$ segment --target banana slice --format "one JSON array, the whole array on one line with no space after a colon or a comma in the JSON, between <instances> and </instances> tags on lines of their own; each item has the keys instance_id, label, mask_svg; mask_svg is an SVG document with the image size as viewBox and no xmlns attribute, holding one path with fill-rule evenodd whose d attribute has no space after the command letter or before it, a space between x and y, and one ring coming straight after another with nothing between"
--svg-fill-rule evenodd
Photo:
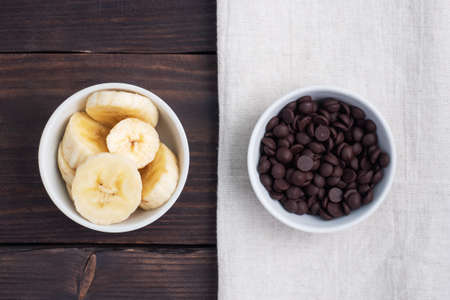
<instances>
[{"instance_id":1,"label":"banana slice","mask_svg":"<svg viewBox=\"0 0 450 300\"><path fill-rule=\"evenodd\" d=\"M179 171L177 159L173 152L165 145L162 142L155 158L148 166L140 170L143 184L142 200L140 206L142 208L146 210L157 208L167 202L175 190L179 179Z\"/></svg>"},{"instance_id":2,"label":"banana slice","mask_svg":"<svg viewBox=\"0 0 450 300\"><path fill-rule=\"evenodd\" d=\"M117 153L125 156L136 163L137 168L139 169L144 167L153 160L159 148L159 144L160 142L158 133L152 126L138 119L132 118L127 118L116 124L111 130L106 139L108 150L112 153Z\"/></svg>"},{"instance_id":3,"label":"banana slice","mask_svg":"<svg viewBox=\"0 0 450 300\"><path fill-rule=\"evenodd\" d=\"M72 184L72 195L77 211L85 218L93 223L101 225L107 225L120 222L128 218L136 209L141 201L142 183L139 172L131 162L123 156L118 154L105 153L101 153L90 157L82 164L78 168Z\"/></svg>"},{"instance_id":4,"label":"banana slice","mask_svg":"<svg viewBox=\"0 0 450 300\"><path fill-rule=\"evenodd\" d=\"M71 189L72 189L70 184L66 183L66 188L68 193L71 200L73 201Z\"/></svg>"},{"instance_id":5,"label":"banana slice","mask_svg":"<svg viewBox=\"0 0 450 300\"><path fill-rule=\"evenodd\" d=\"M61 142L58 147L57 161L60 172L64 181L69 185L71 184L75 175L75 169L71 168L70 166L63 156L62 147Z\"/></svg>"},{"instance_id":6,"label":"banana slice","mask_svg":"<svg viewBox=\"0 0 450 300\"><path fill-rule=\"evenodd\" d=\"M107 152L106 139L109 129L103 125L93 120L85 112L77 112L72 115L66 128L62 143L62 154L68 164L71 168L76 169L88 156L102 152Z\"/></svg>"},{"instance_id":7,"label":"banana slice","mask_svg":"<svg viewBox=\"0 0 450 300\"><path fill-rule=\"evenodd\" d=\"M88 97L86 105L86 111L89 116L101 123L109 127L113 126L120 121L126 118L131 117L137 118L150 124L154 127L157 125L159 116L157 108L149 98L137 94L121 91L105 90L101 91L95 92Z\"/></svg>"}]
</instances>

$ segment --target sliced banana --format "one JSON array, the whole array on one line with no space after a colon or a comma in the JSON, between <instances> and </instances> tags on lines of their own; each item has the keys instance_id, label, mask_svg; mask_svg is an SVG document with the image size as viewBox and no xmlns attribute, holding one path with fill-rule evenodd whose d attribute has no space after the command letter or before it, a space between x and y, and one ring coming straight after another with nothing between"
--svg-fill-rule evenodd
<instances>
[{"instance_id":1,"label":"sliced banana","mask_svg":"<svg viewBox=\"0 0 450 300\"><path fill-rule=\"evenodd\" d=\"M72 184L72 195L77 211L85 218L93 223L101 225L107 225L120 222L128 218L136 209L141 201L142 189L142 183L140 175L133 163L123 156L118 154L105 153L101 153L90 157L82 164L77 168L75 177Z\"/></svg>"},{"instance_id":2,"label":"sliced banana","mask_svg":"<svg viewBox=\"0 0 450 300\"><path fill-rule=\"evenodd\" d=\"M66 183L66 188L69 196L72 201L73 201L71 189L72 189L70 184Z\"/></svg>"},{"instance_id":3,"label":"sliced banana","mask_svg":"<svg viewBox=\"0 0 450 300\"><path fill-rule=\"evenodd\" d=\"M157 108L149 98L133 93L123 91L105 90L101 91L95 92L88 97L86 105L86 111L89 116L101 123L109 127L113 126L120 121L126 118L132 117L137 118L152 125L154 128L157 125L159 116Z\"/></svg>"},{"instance_id":4,"label":"sliced banana","mask_svg":"<svg viewBox=\"0 0 450 300\"><path fill-rule=\"evenodd\" d=\"M72 115L66 128L62 143L62 154L68 164L71 168L75 169L91 155L108 151L106 144L106 137L109 131L108 128L92 119L84 112L77 112Z\"/></svg>"},{"instance_id":5,"label":"sliced banana","mask_svg":"<svg viewBox=\"0 0 450 300\"><path fill-rule=\"evenodd\" d=\"M165 145L162 142L158 151L153 161L146 167L140 170L143 184L142 199L140 207L146 210L157 208L167 202L175 190L179 179L179 171L177 159L173 152Z\"/></svg>"},{"instance_id":6,"label":"sliced banana","mask_svg":"<svg viewBox=\"0 0 450 300\"><path fill-rule=\"evenodd\" d=\"M58 147L57 159L58 167L62 176L63 180L69 185L71 184L75 175L75 169L71 168L67 161L65 159L63 155L61 142Z\"/></svg>"},{"instance_id":7,"label":"sliced banana","mask_svg":"<svg viewBox=\"0 0 450 300\"><path fill-rule=\"evenodd\" d=\"M137 168L142 168L144 167L153 160L159 148L160 141L158 133L151 125L136 118L127 118L116 124L111 130L106 139L108 150L112 153L117 153L125 156L136 163Z\"/></svg>"}]
</instances>

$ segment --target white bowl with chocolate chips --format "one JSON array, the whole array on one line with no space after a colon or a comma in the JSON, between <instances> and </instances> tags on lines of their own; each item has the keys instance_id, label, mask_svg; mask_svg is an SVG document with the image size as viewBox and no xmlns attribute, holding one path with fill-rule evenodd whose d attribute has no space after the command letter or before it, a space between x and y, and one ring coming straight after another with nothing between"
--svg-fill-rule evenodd
<instances>
[{"instance_id":1,"label":"white bowl with chocolate chips","mask_svg":"<svg viewBox=\"0 0 450 300\"><path fill-rule=\"evenodd\" d=\"M393 137L388 124L374 106L367 100L348 91L333 87L314 86L295 90L279 99L266 109L257 122L251 136L248 151L248 169L251 185L256 195L265 208L276 218L290 227L308 232L331 232L341 230L356 224L370 216L384 200L392 184L396 166L396 155Z\"/></svg>"}]
</instances>

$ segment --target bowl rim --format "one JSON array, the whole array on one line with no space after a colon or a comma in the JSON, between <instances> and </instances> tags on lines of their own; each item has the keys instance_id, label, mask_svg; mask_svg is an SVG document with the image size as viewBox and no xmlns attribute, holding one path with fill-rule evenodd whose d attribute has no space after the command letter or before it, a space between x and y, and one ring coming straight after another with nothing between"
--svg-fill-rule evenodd
<instances>
[{"instance_id":1,"label":"bowl rim","mask_svg":"<svg viewBox=\"0 0 450 300\"><path fill-rule=\"evenodd\" d=\"M185 131L178 117L168 104L157 95L150 91L141 87L131 84L115 82L110 82L92 85L82 89L74 93L60 103L50 116L42 132L39 144L38 155L38 164L41 180L48 195L51 200L64 215L77 224L96 231L108 233L118 233L127 232L140 229L156 221L164 215L174 204L178 199L181 193L184 188L189 170L190 158L189 146ZM44 175L45 173L43 164L44 158L48 154L43 152L43 146L46 142L52 133L51 129L57 122L57 116L62 112L64 107L73 101L82 101L79 99L85 99L89 94L101 90L121 90L134 92L150 98L159 110L163 110L168 116L173 123L180 137L181 147L185 157L181 165L179 161L180 175L177 187L169 200L160 209L157 213L151 216L151 220L145 218L135 224L126 224L116 223L114 227L110 225L97 225L83 218L78 212L74 212L62 205L53 191L52 184Z\"/></svg>"},{"instance_id":2,"label":"bowl rim","mask_svg":"<svg viewBox=\"0 0 450 300\"><path fill-rule=\"evenodd\" d=\"M314 85L296 89L282 96L268 106L260 116L252 130L247 153L247 165L250 182L253 190L259 201L271 215L284 224L292 228L306 232L315 233L328 233L343 230L351 227L361 222L374 213L385 199L392 185L395 176L396 168L396 150L393 135L389 125L380 112L368 101L363 97L356 93L350 91L346 89L334 86L322 85ZM254 147L258 147L260 141L257 140L257 130L263 126L265 127L268 118L272 115L271 111L277 106L285 102L294 97L299 97L314 92L322 92L339 93L355 99L366 105L378 119L386 131L387 139L391 149L390 158L390 163L392 170L389 176L383 178L388 181L378 198L373 201L373 205L361 215L355 218L351 219L347 222L330 227L318 227L294 222L286 218L271 207L262 199L266 196L257 187L260 183L258 174L256 168L252 163L252 159Z\"/></svg>"}]
</instances>

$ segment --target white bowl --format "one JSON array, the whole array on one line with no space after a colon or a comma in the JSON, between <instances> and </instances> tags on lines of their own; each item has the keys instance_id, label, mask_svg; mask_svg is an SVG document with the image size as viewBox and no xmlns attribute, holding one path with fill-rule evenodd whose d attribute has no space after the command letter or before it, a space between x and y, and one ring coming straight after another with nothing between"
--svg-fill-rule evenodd
<instances>
[{"instance_id":1,"label":"white bowl","mask_svg":"<svg viewBox=\"0 0 450 300\"><path fill-rule=\"evenodd\" d=\"M179 196L185 184L189 167L189 148L185 132L177 116L173 111L161 98L149 91L137 86L121 83L103 83L86 88L75 93L58 106L49 119L43 131L40 141L38 159L41 179L48 194L56 206L68 217L78 224L97 231L114 233L131 231L141 228L154 222L170 209ZM113 89L134 92L150 98L159 110L159 121L156 128L162 141L177 155L179 161L180 173L179 181L175 191L169 200L163 205L157 209L145 211L138 208L128 219L120 223L109 225L96 225L83 218L76 210L72 201L68 196L64 182L60 174L57 164L57 150L70 116L75 112L84 110L87 96L96 91Z\"/></svg>"},{"instance_id":2,"label":"white bowl","mask_svg":"<svg viewBox=\"0 0 450 300\"><path fill-rule=\"evenodd\" d=\"M249 144L248 153L248 169L251 185L259 200L266 209L276 218L285 224L293 228L304 231L321 233L342 230L358 223L370 216L379 206L385 198L392 184L396 167L396 155L393 137L388 124L377 110L368 101L357 95L339 88L320 86L312 86L314 87L303 88L295 90L275 101L271 106L266 109L257 122L252 133ZM348 215L328 221L325 221L316 216L306 215L297 215L286 211L278 201L272 199L260 181L257 166L260 155L260 143L265 131L266 124L274 116L287 104L305 95L310 95L314 100L332 97L343 101L350 104L358 106L365 111L367 118L372 119L376 123L378 139L380 148L389 154L391 160L389 165L384 171L384 176L374 189L374 198L372 202L352 212Z\"/></svg>"}]
</instances>

